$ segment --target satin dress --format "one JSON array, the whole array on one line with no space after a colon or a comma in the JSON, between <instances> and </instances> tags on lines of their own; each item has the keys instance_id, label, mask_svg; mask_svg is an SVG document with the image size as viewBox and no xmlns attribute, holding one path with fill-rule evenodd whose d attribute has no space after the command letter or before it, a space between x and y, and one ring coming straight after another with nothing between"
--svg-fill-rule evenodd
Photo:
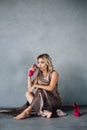
<instances>
[{"instance_id":1,"label":"satin dress","mask_svg":"<svg viewBox=\"0 0 87 130\"><path fill-rule=\"evenodd\" d=\"M36 111L37 114L42 115L43 115L45 109L46 110L52 112L54 114L55 113L56 115L56 110L61 108L61 104L62 104L60 96L58 90L58 83L57 83L54 90L52 91L47 91L43 89L38 89L35 95L35 97L31 105L31 107L32 107L34 111ZM43 76L41 73L38 75L38 84L41 85L48 86L50 84L52 73L54 71L50 72L49 74L44 77Z\"/></svg>"}]
</instances>

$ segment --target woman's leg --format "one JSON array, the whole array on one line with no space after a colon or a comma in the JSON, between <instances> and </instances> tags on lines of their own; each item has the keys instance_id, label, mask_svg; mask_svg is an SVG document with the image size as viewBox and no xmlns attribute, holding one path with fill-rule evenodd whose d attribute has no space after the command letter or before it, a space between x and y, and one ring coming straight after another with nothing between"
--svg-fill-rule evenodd
<instances>
[{"instance_id":1,"label":"woman's leg","mask_svg":"<svg viewBox=\"0 0 87 130\"><path fill-rule=\"evenodd\" d=\"M13 118L15 119L19 119L17 120L25 118L29 116L31 111L31 107L29 105L26 109L15 117ZM31 104L34 98L34 94L33 93L29 93L28 90L25 94L26 97L28 102L30 103L28 104Z\"/></svg>"},{"instance_id":2,"label":"woman's leg","mask_svg":"<svg viewBox=\"0 0 87 130\"><path fill-rule=\"evenodd\" d=\"M14 119L20 120L25 118L29 117L31 111L31 107L30 106L27 108L21 113L14 117Z\"/></svg>"},{"instance_id":3,"label":"woman's leg","mask_svg":"<svg viewBox=\"0 0 87 130\"><path fill-rule=\"evenodd\" d=\"M26 97L28 102L30 103L28 104L31 104L34 98L34 93L33 92L31 93L27 91L25 94L25 98Z\"/></svg>"}]
</instances>

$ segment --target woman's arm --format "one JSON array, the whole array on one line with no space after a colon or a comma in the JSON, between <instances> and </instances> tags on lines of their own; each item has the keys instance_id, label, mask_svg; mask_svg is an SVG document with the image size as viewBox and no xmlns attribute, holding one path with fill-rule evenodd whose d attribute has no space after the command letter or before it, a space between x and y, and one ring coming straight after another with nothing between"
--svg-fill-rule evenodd
<instances>
[{"instance_id":1,"label":"woman's arm","mask_svg":"<svg viewBox=\"0 0 87 130\"><path fill-rule=\"evenodd\" d=\"M37 84L33 85L33 87L40 88L44 89L48 91L53 91L57 83L59 78L59 74L55 71L53 71L52 74L51 80L49 85L48 86L40 85Z\"/></svg>"},{"instance_id":2,"label":"woman's arm","mask_svg":"<svg viewBox=\"0 0 87 130\"><path fill-rule=\"evenodd\" d=\"M32 82L32 81L31 77L28 77L28 91L31 92Z\"/></svg>"},{"instance_id":3,"label":"woman's arm","mask_svg":"<svg viewBox=\"0 0 87 130\"><path fill-rule=\"evenodd\" d=\"M34 88L33 85L36 84L37 84L37 77L35 77L34 81L33 79L33 82L31 77L28 77L28 91L31 92L32 92Z\"/></svg>"}]
</instances>

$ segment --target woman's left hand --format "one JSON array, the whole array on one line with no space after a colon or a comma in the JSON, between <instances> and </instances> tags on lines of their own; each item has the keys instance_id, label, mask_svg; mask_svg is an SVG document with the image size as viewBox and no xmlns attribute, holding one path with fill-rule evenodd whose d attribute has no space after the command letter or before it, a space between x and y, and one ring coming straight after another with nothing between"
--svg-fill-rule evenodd
<instances>
[{"instance_id":1,"label":"woman's left hand","mask_svg":"<svg viewBox=\"0 0 87 130\"><path fill-rule=\"evenodd\" d=\"M37 84L35 84L31 87L34 89L37 88Z\"/></svg>"}]
</instances>

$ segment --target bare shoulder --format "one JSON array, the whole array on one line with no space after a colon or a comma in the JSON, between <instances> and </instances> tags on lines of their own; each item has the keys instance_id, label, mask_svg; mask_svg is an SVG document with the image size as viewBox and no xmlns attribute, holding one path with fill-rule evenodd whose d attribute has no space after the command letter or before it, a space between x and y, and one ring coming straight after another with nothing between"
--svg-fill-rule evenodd
<instances>
[{"instance_id":1,"label":"bare shoulder","mask_svg":"<svg viewBox=\"0 0 87 130\"><path fill-rule=\"evenodd\" d=\"M52 76L54 76L54 75L59 77L59 75L58 71L54 70L52 72Z\"/></svg>"}]
</instances>

